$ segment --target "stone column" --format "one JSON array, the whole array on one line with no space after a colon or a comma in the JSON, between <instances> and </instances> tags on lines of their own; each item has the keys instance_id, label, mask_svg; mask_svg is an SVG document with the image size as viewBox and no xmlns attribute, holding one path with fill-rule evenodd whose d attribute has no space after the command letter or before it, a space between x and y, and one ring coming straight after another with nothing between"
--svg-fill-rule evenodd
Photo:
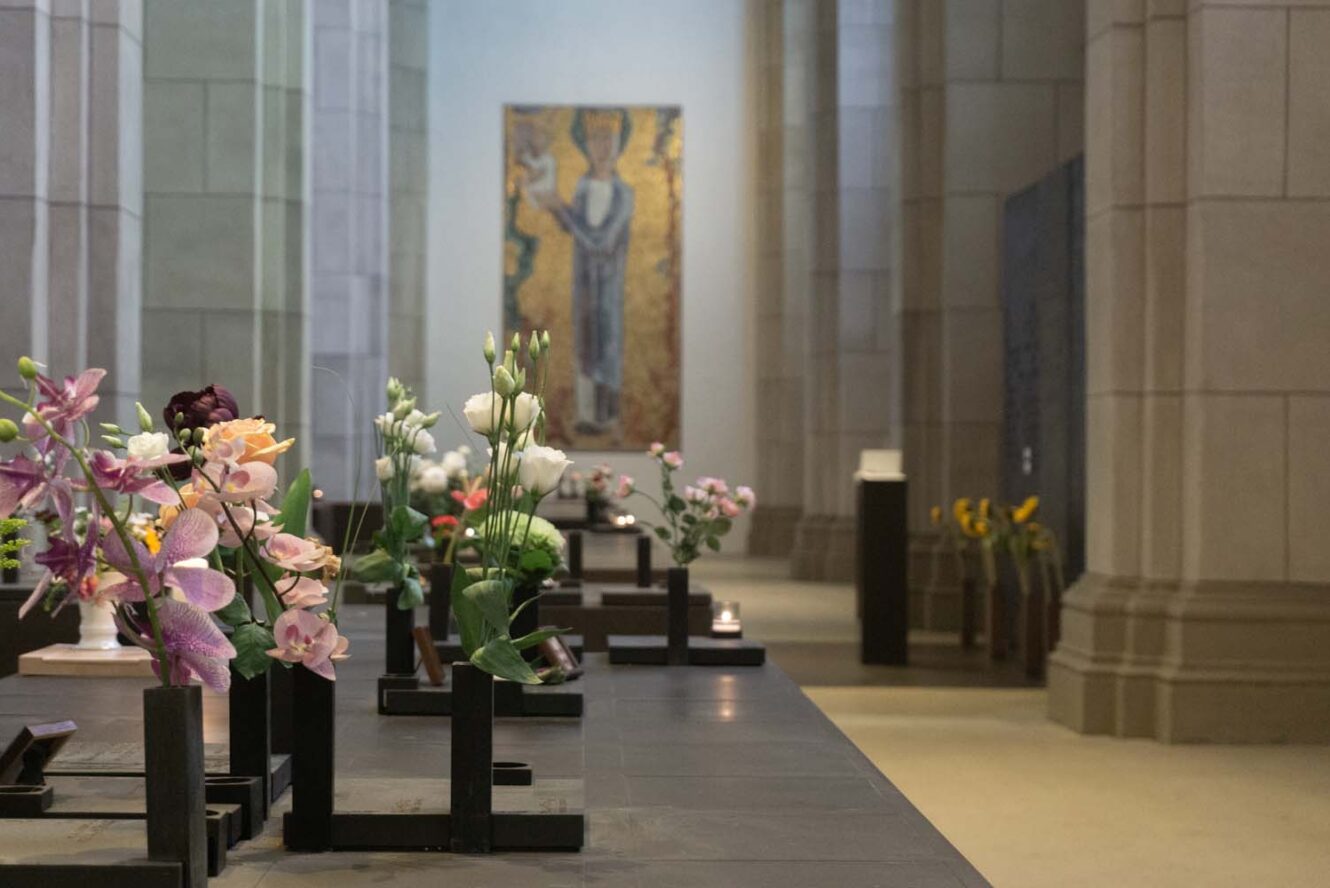
<instances>
[{"instance_id":1,"label":"stone column","mask_svg":"<svg viewBox=\"0 0 1330 888\"><path fill-rule=\"evenodd\" d=\"M143 327L144 402L156 408L174 391L219 381L234 390L243 411L263 414L277 423L282 434L298 436L299 448L291 465L309 464L309 378L305 128L308 100L308 13L306 0L211 0L207 3L148 0L145 5L144 137L145 271Z\"/></svg>"},{"instance_id":2,"label":"stone column","mask_svg":"<svg viewBox=\"0 0 1330 888\"><path fill-rule=\"evenodd\" d=\"M863 3L839 2L816 5L813 39L807 42L808 153L804 164L814 236L808 264L803 381L803 514L797 526L792 557L792 575L808 579L847 580L853 575L854 493L851 479L861 449L889 447L899 440L899 344L894 297L898 231L892 221L898 165L892 7L888 0Z\"/></svg>"},{"instance_id":3,"label":"stone column","mask_svg":"<svg viewBox=\"0 0 1330 888\"><path fill-rule=\"evenodd\" d=\"M388 56L389 60L389 217L390 233L388 252L390 292L388 328L389 334L388 371L419 392L427 405L431 403L425 391L427 204L429 193L428 162L428 43L430 4L428 0L389 0Z\"/></svg>"},{"instance_id":4,"label":"stone column","mask_svg":"<svg viewBox=\"0 0 1330 888\"><path fill-rule=\"evenodd\" d=\"M911 482L912 583L919 620L928 628L955 628L959 618L959 591L953 577L934 583L928 509L961 496L992 496L998 491L1003 362L1000 293L1000 241L1003 203L1008 195L1032 183L1082 150L1084 10L1082 3L1061 0L898 0L903 126L903 321L905 429L905 471Z\"/></svg>"},{"instance_id":5,"label":"stone column","mask_svg":"<svg viewBox=\"0 0 1330 888\"><path fill-rule=\"evenodd\" d=\"M1330 329L1324 308L1325 244L1330 234L1330 157L1323 148L1330 128L1329 3L1152 3L1145 9L1095 0L1088 15L1087 281L1088 501L1087 573L1064 598L1063 638L1049 665L1050 716L1079 731L1182 741L1262 742L1330 740L1325 712L1330 700L1330 565L1319 529L1330 464L1323 442L1330 431L1330 361L1323 346Z\"/></svg>"},{"instance_id":6,"label":"stone column","mask_svg":"<svg viewBox=\"0 0 1330 888\"><path fill-rule=\"evenodd\" d=\"M7 270L0 287L6 322L0 326L0 353L11 359L25 353L49 364L53 373L70 373L91 365L108 369L98 419L131 422L139 385L139 340L141 205L141 10L136 3L103 4L80 0L52 4L41 0L19 0L0 7L0 186L0 254ZM13 392L13 367L0 368L0 381Z\"/></svg>"},{"instance_id":7,"label":"stone column","mask_svg":"<svg viewBox=\"0 0 1330 888\"><path fill-rule=\"evenodd\" d=\"M312 6L313 62L311 169L312 342L313 472L330 500L351 500L359 471L359 495L372 495L376 482L368 468L376 446L371 419L384 408L388 337L388 266L386 253L388 214L388 0L315 0Z\"/></svg>"},{"instance_id":8,"label":"stone column","mask_svg":"<svg viewBox=\"0 0 1330 888\"><path fill-rule=\"evenodd\" d=\"M803 95L801 59L794 57L812 11L808 3L767 0L755 7L760 56L757 86L757 215L757 357L758 473L754 483L761 496L752 516L748 553L758 555L783 555L789 553L802 503L802 388L799 384L803 345L800 325L793 325L797 307L792 303L796 288L785 284L791 245L786 236L796 222L786 205L803 207L796 192L801 163L790 163L792 176L787 177L786 159L802 161L803 153L786 147L786 142L805 139L806 117L801 103L789 100ZM786 34L790 34L788 53Z\"/></svg>"}]
</instances>

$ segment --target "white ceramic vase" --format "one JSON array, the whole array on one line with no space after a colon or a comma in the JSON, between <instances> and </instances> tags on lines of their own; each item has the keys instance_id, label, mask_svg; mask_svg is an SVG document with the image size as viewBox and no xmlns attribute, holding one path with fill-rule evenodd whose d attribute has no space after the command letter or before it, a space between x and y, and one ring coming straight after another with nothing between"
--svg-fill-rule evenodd
<instances>
[{"instance_id":1,"label":"white ceramic vase","mask_svg":"<svg viewBox=\"0 0 1330 888\"><path fill-rule=\"evenodd\" d=\"M113 650L122 647L117 639L117 628L113 618L114 606L109 603L82 600L78 602L80 614L80 638L76 648L83 650Z\"/></svg>"}]
</instances>

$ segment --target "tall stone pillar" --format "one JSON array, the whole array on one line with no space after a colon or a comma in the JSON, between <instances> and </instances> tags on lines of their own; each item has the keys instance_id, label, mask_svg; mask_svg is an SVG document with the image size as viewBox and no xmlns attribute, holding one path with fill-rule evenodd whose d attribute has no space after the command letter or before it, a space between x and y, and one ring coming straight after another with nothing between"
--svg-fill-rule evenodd
<instances>
[{"instance_id":1,"label":"tall stone pillar","mask_svg":"<svg viewBox=\"0 0 1330 888\"><path fill-rule=\"evenodd\" d=\"M389 116L389 224L388 257L389 265L388 370L429 401L425 388L427 212L429 192L428 161L428 45L430 0L388 0Z\"/></svg>"},{"instance_id":2,"label":"tall stone pillar","mask_svg":"<svg viewBox=\"0 0 1330 888\"><path fill-rule=\"evenodd\" d=\"M13 358L28 353L60 374L95 365L108 369L98 419L130 422L139 386L139 340L141 204L139 175L142 163L141 114L141 11L135 3L104 4L81 0L52 4L39 0L19 0L0 7L0 159L0 255L6 269L0 289L6 322L0 326L0 354ZM12 367L0 370L2 384L13 392Z\"/></svg>"},{"instance_id":3,"label":"tall stone pillar","mask_svg":"<svg viewBox=\"0 0 1330 888\"><path fill-rule=\"evenodd\" d=\"M371 418L384 409L389 317L387 242L388 212L388 0L315 0L312 6L313 60L310 223L312 327L313 471L326 496L335 501L373 494L377 483L368 468L376 446Z\"/></svg>"},{"instance_id":4,"label":"tall stone pillar","mask_svg":"<svg viewBox=\"0 0 1330 888\"><path fill-rule=\"evenodd\" d=\"M146 0L144 8L145 270L143 325L144 403L160 406L176 390L218 381L233 389L243 410L263 414L277 423L282 434L298 436L299 450L294 464L309 463L309 310L306 223L307 201L305 127L308 109L309 16L307 0Z\"/></svg>"},{"instance_id":5,"label":"tall stone pillar","mask_svg":"<svg viewBox=\"0 0 1330 888\"><path fill-rule=\"evenodd\" d=\"M1089 6L1087 192L1088 570L1064 598L1062 640L1049 662L1049 715L1079 731L1182 741L1323 741L1330 738L1330 568L1318 521L1330 479L1330 367L1324 245L1330 237L1330 157L1323 148L1330 127L1329 4L1154 3L1144 8L1097 0Z\"/></svg>"},{"instance_id":6,"label":"tall stone pillar","mask_svg":"<svg viewBox=\"0 0 1330 888\"><path fill-rule=\"evenodd\" d=\"M803 100L807 102L808 124L803 169L812 233L805 292L803 392L803 513L797 525L791 563L793 576L807 579L849 580L854 566L853 475L861 449L899 446L899 348L895 297L898 230L892 218L898 189L897 104L893 64L894 20L889 0L815 4L810 38L805 40Z\"/></svg>"},{"instance_id":7,"label":"tall stone pillar","mask_svg":"<svg viewBox=\"0 0 1330 888\"><path fill-rule=\"evenodd\" d=\"M797 45L800 16L808 18L809 4L767 0L754 7L759 45L759 75L757 79L757 177L756 198L758 364L757 369L758 463L755 483L761 498L752 516L748 553L758 555L783 555L789 551L802 504L802 393L797 374L802 362L802 340L788 341L786 324L793 312L788 300L794 290L785 286L785 269L787 257L785 200L789 186L785 174L787 131L803 125L802 107L786 108L784 99L798 89L792 81L799 76L786 52L786 30L792 30L791 45Z\"/></svg>"},{"instance_id":8,"label":"tall stone pillar","mask_svg":"<svg viewBox=\"0 0 1330 888\"><path fill-rule=\"evenodd\" d=\"M912 537L911 581L917 618L927 628L954 628L959 622L959 588L953 576L934 581L929 508L961 496L991 496L998 492L1003 363L1000 294L1001 211L1006 197L1037 180L1082 150L1084 6L1069 0L897 0L903 138L902 273L905 471L911 482L910 517Z\"/></svg>"}]
</instances>

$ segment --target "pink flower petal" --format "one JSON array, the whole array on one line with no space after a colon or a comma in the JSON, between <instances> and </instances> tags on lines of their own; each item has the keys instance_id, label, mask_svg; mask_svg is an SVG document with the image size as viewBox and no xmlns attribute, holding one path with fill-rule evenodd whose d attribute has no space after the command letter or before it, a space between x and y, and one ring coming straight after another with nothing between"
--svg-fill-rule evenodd
<instances>
[{"instance_id":1,"label":"pink flower petal","mask_svg":"<svg viewBox=\"0 0 1330 888\"><path fill-rule=\"evenodd\" d=\"M234 582L224 574L210 568L175 565L166 571L164 578L167 584L181 590L187 600L208 612L216 611L230 603L235 595Z\"/></svg>"},{"instance_id":2,"label":"pink flower petal","mask_svg":"<svg viewBox=\"0 0 1330 888\"><path fill-rule=\"evenodd\" d=\"M208 556L216 546L218 541L218 531L215 521L205 512L196 508L190 508L180 513L163 540L162 547L157 556L157 564L167 566L186 559Z\"/></svg>"}]
</instances>

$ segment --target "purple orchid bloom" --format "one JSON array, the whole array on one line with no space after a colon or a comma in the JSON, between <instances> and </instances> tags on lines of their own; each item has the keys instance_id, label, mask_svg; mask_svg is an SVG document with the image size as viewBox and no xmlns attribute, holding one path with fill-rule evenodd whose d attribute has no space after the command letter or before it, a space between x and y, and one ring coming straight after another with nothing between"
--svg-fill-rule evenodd
<instances>
[{"instance_id":1,"label":"purple orchid bloom","mask_svg":"<svg viewBox=\"0 0 1330 888\"><path fill-rule=\"evenodd\" d=\"M209 612L218 610L231 602L235 594L234 582L223 573L207 566L205 559L218 544L219 533L215 521L202 509L192 508L181 512L163 539L161 547L154 557L139 540L131 539L138 562L147 578L149 589L143 589L135 573L132 560L117 534L108 534L102 541L103 555L108 564L124 575L124 580L104 588L104 594L113 595L123 602L143 601L145 593L164 600L159 594L163 586L179 589L190 603ZM199 559L195 564L186 563L192 559Z\"/></svg>"},{"instance_id":2,"label":"purple orchid bloom","mask_svg":"<svg viewBox=\"0 0 1330 888\"><path fill-rule=\"evenodd\" d=\"M68 432L70 426L94 410L100 401L96 390L107 371L100 368L88 368L76 377L68 376L60 383L39 373L35 379L36 388L45 399L34 408L34 413L49 424L62 437ZM25 434L35 442L47 436L46 428L30 416L24 420Z\"/></svg>"},{"instance_id":3,"label":"purple orchid bloom","mask_svg":"<svg viewBox=\"0 0 1330 888\"><path fill-rule=\"evenodd\" d=\"M230 686L229 661L236 656L235 648L205 611L190 603L164 597L157 600L157 614L164 644L167 650L170 673L168 680L171 684L185 685L195 676L217 693L226 693ZM123 615L117 614L117 623L122 632L138 645L155 654L156 648L150 632L130 623ZM154 656L153 671L160 677L160 663Z\"/></svg>"},{"instance_id":4,"label":"purple orchid bloom","mask_svg":"<svg viewBox=\"0 0 1330 888\"><path fill-rule=\"evenodd\" d=\"M19 510L31 511L36 509L49 497L52 501L63 523L68 524L71 519L73 508L71 483L59 473L68 456L62 447L58 453L45 461L37 460L21 455L0 463L0 519L9 517ZM48 469L48 462L53 463L55 468Z\"/></svg>"},{"instance_id":5,"label":"purple orchid bloom","mask_svg":"<svg viewBox=\"0 0 1330 888\"><path fill-rule=\"evenodd\" d=\"M159 504L171 504L178 501L178 496L170 486L150 474L153 470L165 466L188 461L189 457L183 454L168 454L148 459L133 457L121 459L105 449L92 452L90 463L97 486L105 490L113 490L123 494L136 495Z\"/></svg>"},{"instance_id":6,"label":"purple orchid bloom","mask_svg":"<svg viewBox=\"0 0 1330 888\"><path fill-rule=\"evenodd\" d=\"M21 607L18 615L20 620L42 599L50 585L57 580L64 581L69 593L61 603L60 608L72 597L77 595L85 579L95 575L96 561L97 531L99 516L94 505L89 521L85 540L81 543L76 540L68 540L61 536L51 536L47 550L35 556L34 560L47 569L28 598Z\"/></svg>"}]
</instances>

